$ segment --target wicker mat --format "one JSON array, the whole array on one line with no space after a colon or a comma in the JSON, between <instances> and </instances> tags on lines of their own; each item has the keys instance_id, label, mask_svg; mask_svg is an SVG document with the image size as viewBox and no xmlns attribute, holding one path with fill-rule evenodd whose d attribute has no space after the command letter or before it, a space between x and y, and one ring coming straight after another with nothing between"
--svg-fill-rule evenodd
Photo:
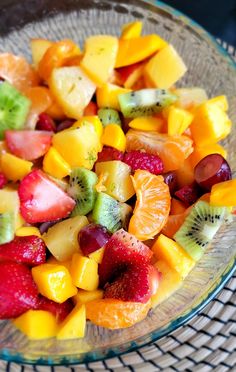
<instances>
[{"instance_id":1,"label":"wicker mat","mask_svg":"<svg viewBox=\"0 0 236 372\"><path fill-rule=\"evenodd\" d=\"M143 371L147 372L158 371L164 371L168 372L175 371L203 372L214 371L221 372L232 371L236 371L236 273L220 293L206 308L187 324L168 336L136 351L104 361L69 367L60 367L22 366L12 363L0 362L0 372L78 372L89 371L93 372L106 371L122 372L129 371ZM234 48L222 43L223 47L236 59Z\"/></svg>"}]
</instances>

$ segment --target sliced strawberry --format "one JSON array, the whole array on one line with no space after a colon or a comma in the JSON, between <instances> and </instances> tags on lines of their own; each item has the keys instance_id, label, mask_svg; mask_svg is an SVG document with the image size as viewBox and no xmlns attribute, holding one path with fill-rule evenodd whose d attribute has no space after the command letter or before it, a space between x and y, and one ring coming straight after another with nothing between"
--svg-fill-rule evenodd
<instances>
[{"instance_id":1,"label":"sliced strawberry","mask_svg":"<svg viewBox=\"0 0 236 372\"><path fill-rule=\"evenodd\" d=\"M26 222L33 224L34 223L38 223L58 220L62 218L66 218L71 212L76 204L74 200L67 195L63 190L44 173L40 170L34 170L25 177L21 182L18 189L18 192L20 200L20 210L22 215Z\"/></svg>"},{"instance_id":2,"label":"sliced strawberry","mask_svg":"<svg viewBox=\"0 0 236 372\"><path fill-rule=\"evenodd\" d=\"M8 181L4 174L1 172L0 173L0 189L1 189L6 185Z\"/></svg>"},{"instance_id":3,"label":"sliced strawberry","mask_svg":"<svg viewBox=\"0 0 236 372\"><path fill-rule=\"evenodd\" d=\"M13 318L17 317L26 311L35 308L38 300L38 291L35 283L34 283L30 269L26 266L22 264L14 262L0 262L0 319L6 319Z\"/></svg>"},{"instance_id":4,"label":"sliced strawberry","mask_svg":"<svg viewBox=\"0 0 236 372\"><path fill-rule=\"evenodd\" d=\"M58 322L62 322L72 310L74 306L71 300L68 300L60 304L53 301L41 295L39 295L38 299L37 310L43 310L51 312L55 316L58 321Z\"/></svg>"},{"instance_id":5,"label":"sliced strawberry","mask_svg":"<svg viewBox=\"0 0 236 372\"><path fill-rule=\"evenodd\" d=\"M157 291L160 279L160 274L154 266L147 263L140 264L131 264L128 269L119 276L114 282L105 286L104 298L113 298L118 299L124 301L139 302L146 303L155 292Z\"/></svg>"},{"instance_id":6,"label":"sliced strawberry","mask_svg":"<svg viewBox=\"0 0 236 372\"><path fill-rule=\"evenodd\" d=\"M50 146L53 132L44 131L40 131L34 130L35 131L24 130L20 131L14 130L7 130L5 134L7 145L12 154L16 155L16 156L26 160L34 160L39 158L43 156L48 150Z\"/></svg>"},{"instance_id":7,"label":"sliced strawberry","mask_svg":"<svg viewBox=\"0 0 236 372\"><path fill-rule=\"evenodd\" d=\"M160 157L156 155L149 154L141 151L134 150L134 151L127 152L124 156L124 157L123 161L131 167L132 171L139 170L137 169L146 170L153 174L158 175L162 173L164 169L164 165Z\"/></svg>"},{"instance_id":8,"label":"sliced strawberry","mask_svg":"<svg viewBox=\"0 0 236 372\"><path fill-rule=\"evenodd\" d=\"M121 229L113 235L105 246L105 249L103 259L99 269L100 282L102 286L108 282L114 279L120 271L126 269L131 263L136 264L149 263L153 254L151 250L144 244L138 240L132 235L128 233L125 230Z\"/></svg>"},{"instance_id":9,"label":"sliced strawberry","mask_svg":"<svg viewBox=\"0 0 236 372\"><path fill-rule=\"evenodd\" d=\"M102 162L107 161L118 160L122 161L124 156L123 152L120 151L114 148L108 146L104 146L101 152L98 153L98 157L97 162Z\"/></svg>"},{"instance_id":10,"label":"sliced strawberry","mask_svg":"<svg viewBox=\"0 0 236 372\"><path fill-rule=\"evenodd\" d=\"M91 101L85 108L84 111L83 115L86 116L92 116L97 115L98 107L96 103Z\"/></svg>"},{"instance_id":11,"label":"sliced strawberry","mask_svg":"<svg viewBox=\"0 0 236 372\"><path fill-rule=\"evenodd\" d=\"M44 241L40 238L36 236L32 235L32 236L19 237L15 237L13 241L0 245L0 261L14 261L20 263L24 263L33 266L45 263L46 259L46 247Z\"/></svg>"}]
</instances>

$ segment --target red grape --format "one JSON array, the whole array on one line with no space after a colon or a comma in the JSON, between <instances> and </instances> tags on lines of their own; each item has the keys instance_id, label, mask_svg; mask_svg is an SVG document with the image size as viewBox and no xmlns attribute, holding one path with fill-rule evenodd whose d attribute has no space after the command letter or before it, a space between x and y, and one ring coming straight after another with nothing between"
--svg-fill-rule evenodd
<instances>
[{"instance_id":1,"label":"red grape","mask_svg":"<svg viewBox=\"0 0 236 372\"><path fill-rule=\"evenodd\" d=\"M231 170L229 165L225 159L219 154L210 154L203 158L196 166L194 170L194 174L196 182L206 191L210 191L213 185L217 183L229 180L232 178Z\"/></svg>"},{"instance_id":2,"label":"red grape","mask_svg":"<svg viewBox=\"0 0 236 372\"><path fill-rule=\"evenodd\" d=\"M102 226L97 224L92 223L88 225L81 229L78 235L78 240L80 247L84 255L88 255L99 249L105 245L108 241L110 239L110 235L105 227Z\"/></svg>"},{"instance_id":3,"label":"red grape","mask_svg":"<svg viewBox=\"0 0 236 372\"><path fill-rule=\"evenodd\" d=\"M176 191L177 185L177 178L175 173L173 172L168 172L161 175L164 177L164 181L169 187L170 193L173 197L174 192Z\"/></svg>"},{"instance_id":4,"label":"red grape","mask_svg":"<svg viewBox=\"0 0 236 372\"><path fill-rule=\"evenodd\" d=\"M187 206L189 206L196 202L197 198L198 200L199 194L198 185L195 183L192 184L183 186L182 188L175 192L175 196L180 200Z\"/></svg>"},{"instance_id":5,"label":"red grape","mask_svg":"<svg viewBox=\"0 0 236 372\"><path fill-rule=\"evenodd\" d=\"M75 123L75 120L71 119L67 119L63 121L59 124L58 125L56 129L56 132L59 132L69 128Z\"/></svg>"}]
</instances>

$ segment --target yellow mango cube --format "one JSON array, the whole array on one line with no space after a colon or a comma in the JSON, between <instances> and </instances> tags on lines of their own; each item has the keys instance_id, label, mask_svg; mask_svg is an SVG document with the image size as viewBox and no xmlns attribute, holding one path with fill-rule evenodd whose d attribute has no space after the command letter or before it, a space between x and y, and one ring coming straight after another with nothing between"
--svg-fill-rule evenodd
<instances>
[{"instance_id":1,"label":"yellow mango cube","mask_svg":"<svg viewBox=\"0 0 236 372\"><path fill-rule=\"evenodd\" d=\"M105 84L101 87L97 89L96 94L97 104L99 108L108 107L119 111L120 109L120 105L118 100L118 96L121 94L130 92L132 90L130 89L122 88L122 87L112 84L109 83Z\"/></svg>"},{"instance_id":2,"label":"yellow mango cube","mask_svg":"<svg viewBox=\"0 0 236 372\"><path fill-rule=\"evenodd\" d=\"M98 289L93 291L88 291L81 289L79 289L77 293L73 298L74 303L77 304L82 304L95 300L104 298L103 297L103 291L102 289Z\"/></svg>"},{"instance_id":3,"label":"yellow mango cube","mask_svg":"<svg viewBox=\"0 0 236 372\"><path fill-rule=\"evenodd\" d=\"M149 35L141 36L136 38L128 39L123 39L123 38L119 40L119 46L117 58L115 67L117 68L130 65L138 62L142 61L163 48L167 45L166 41L159 36L155 34L151 34Z\"/></svg>"},{"instance_id":4,"label":"yellow mango cube","mask_svg":"<svg viewBox=\"0 0 236 372\"><path fill-rule=\"evenodd\" d=\"M186 110L173 106L172 105L169 109L168 114L168 135L172 136L175 135L180 135L184 133L185 131L190 125L193 120L193 114L192 114Z\"/></svg>"},{"instance_id":5,"label":"yellow mango cube","mask_svg":"<svg viewBox=\"0 0 236 372\"><path fill-rule=\"evenodd\" d=\"M224 111L227 112L229 107L227 97L224 95L220 95L222 96L217 96L208 100L208 102L216 104L216 105Z\"/></svg>"},{"instance_id":6,"label":"yellow mango cube","mask_svg":"<svg viewBox=\"0 0 236 372\"><path fill-rule=\"evenodd\" d=\"M13 324L30 339L36 340L50 338L56 336L58 327L56 317L50 312L42 310L28 310L20 316L14 320L13 319Z\"/></svg>"},{"instance_id":7,"label":"yellow mango cube","mask_svg":"<svg viewBox=\"0 0 236 372\"><path fill-rule=\"evenodd\" d=\"M92 259L99 264L102 262L103 257L105 248L103 247L101 247L101 248L95 251L88 255L89 258Z\"/></svg>"},{"instance_id":8,"label":"yellow mango cube","mask_svg":"<svg viewBox=\"0 0 236 372\"><path fill-rule=\"evenodd\" d=\"M115 64L117 56L118 48L118 38L112 36L106 35L95 35L87 38L85 42L85 51L84 56L81 62L81 67L86 71L90 78L94 81L96 85L100 86L107 82L113 71Z\"/></svg>"},{"instance_id":9,"label":"yellow mango cube","mask_svg":"<svg viewBox=\"0 0 236 372\"><path fill-rule=\"evenodd\" d=\"M71 168L69 164L68 164L54 147L51 147L45 155L43 161L43 170L47 173L56 178L61 179L67 176L71 173Z\"/></svg>"},{"instance_id":10,"label":"yellow mango cube","mask_svg":"<svg viewBox=\"0 0 236 372\"><path fill-rule=\"evenodd\" d=\"M153 57L149 61L145 66L144 73L150 83L154 87L160 88L167 89L174 85L185 73L188 70L182 59L172 45L167 45L159 52Z\"/></svg>"},{"instance_id":11,"label":"yellow mango cube","mask_svg":"<svg viewBox=\"0 0 236 372\"><path fill-rule=\"evenodd\" d=\"M71 275L73 283L76 287L89 291L92 291L97 289L99 284L98 267L98 263L93 260L89 258L83 256L77 253L75 253L72 258L72 260L70 270Z\"/></svg>"},{"instance_id":12,"label":"yellow mango cube","mask_svg":"<svg viewBox=\"0 0 236 372\"><path fill-rule=\"evenodd\" d=\"M139 37L141 35L143 24L141 21L135 21L123 25L122 29L121 38L124 39L130 39Z\"/></svg>"},{"instance_id":13,"label":"yellow mango cube","mask_svg":"<svg viewBox=\"0 0 236 372\"><path fill-rule=\"evenodd\" d=\"M193 168L197 165L198 162L208 155L217 153L218 154L222 155L226 160L227 156L227 151L220 145L216 143L214 143L202 147L196 146L195 145L194 150L192 153L189 157L189 159Z\"/></svg>"},{"instance_id":14,"label":"yellow mango cube","mask_svg":"<svg viewBox=\"0 0 236 372\"><path fill-rule=\"evenodd\" d=\"M15 182L22 179L24 177L31 171L33 164L32 162L24 160L11 154L7 153L3 153L1 157L1 168L7 179Z\"/></svg>"},{"instance_id":15,"label":"yellow mango cube","mask_svg":"<svg viewBox=\"0 0 236 372\"><path fill-rule=\"evenodd\" d=\"M126 148L126 137L121 127L116 124L108 124L104 129L103 136L102 134L101 140L102 144L108 146L115 148L120 151L124 152Z\"/></svg>"},{"instance_id":16,"label":"yellow mango cube","mask_svg":"<svg viewBox=\"0 0 236 372\"><path fill-rule=\"evenodd\" d=\"M134 119L129 122L129 127L135 129L145 131L160 131L164 123L164 122L161 118L144 116L145 117L139 117Z\"/></svg>"},{"instance_id":17,"label":"yellow mango cube","mask_svg":"<svg viewBox=\"0 0 236 372\"><path fill-rule=\"evenodd\" d=\"M183 282L183 280L178 272L172 268L164 261L159 260L161 261L157 261L154 265L162 275L158 287L157 292L151 297L152 307L156 306L160 303L164 301L173 294L176 290L180 288L180 287Z\"/></svg>"},{"instance_id":18,"label":"yellow mango cube","mask_svg":"<svg viewBox=\"0 0 236 372\"><path fill-rule=\"evenodd\" d=\"M211 190L210 197L210 204L218 206L225 206L229 207L236 206L236 179L231 180L215 184L212 188Z\"/></svg>"},{"instance_id":19,"label":"yellow mango cube","mask_svg":"<svg viewBox=\"0 0 236 372\"><path fill-rule=\"evenodd\" d=\"M154 244L151 248L157 260L162 260L166 262L172 269L176 270L183 279L185 278L195 265L195 261L190 257L178 243L173 240L162 234L159 235Z\"/></svg>"},{"instance_id":20,"label":"yellow mango cube","mask_svg":"<svg viewBox=\"0 0 236 372\"><path fill-rule=\"evenodd\" d=\"M70 271L71 260L63 261L61 262L57 260L54 256L51 256L47 261L48 264L54 264L61 265L65 267L66 267L67 270Z\"/></svg>"},{"instance_id":21,"label":"yellow mango cube","mask_svg":"<svg viewBox=\"0 0 236 372\"><path fill-rule=\"evenodd\" d=\"M86 323L86 312L85 305L80 305L82 306L76 306L60 325L59 328L57 335L57 339L62 340L66 340L84 337L85 333Z\"/></svg>"},{"instance_id":22,"label":"yellow mango cube","mask_svg":"<svg viewBox=\"0 0 236 372\"><path fill-rule=\"evenodd\" d=\"M23 226L25 227L20 227L20 228L16 230L15 235L18 236L30 236L34 235L40 237L41 237L41 234L38 228L29 226Z\"/></svg>"},{"instance_id":23,"label":"yellow mango cube","mask_svg":"<svg viewBox=\"0 0 236 372\"><path fill-rule=\"evenodd\" d=\"M103 126L98 116L96 115L92 116L84 116L82 117L73 124L71 128L78 128L85 124L84 123L88 122L93 125L95 130L99 137L99 139L102 135L103 131Z\"/></svg>"},{"instance_id":24,"label":"yellow mango cube","mask_svg":"<svg viewBox=\"0 0 236 372\"><path fill-rule=\"evenodd\" d=\"M37 286L40 293L46 297L58 303L62 303L72 296L76 295L78 289L73 285L71 277L69 272L64 266L55 264L48 264L46 263L32 268L32 272L33 278Z\"/></svg>"}]
</instances>

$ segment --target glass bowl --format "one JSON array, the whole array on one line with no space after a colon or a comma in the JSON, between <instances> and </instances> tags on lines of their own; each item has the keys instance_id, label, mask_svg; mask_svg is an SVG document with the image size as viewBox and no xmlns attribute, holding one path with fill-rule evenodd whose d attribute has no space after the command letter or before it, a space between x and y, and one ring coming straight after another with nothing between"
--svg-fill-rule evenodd
<instances>
[{"instance_id":1,"label":"glass bowl","mask_svg":"<svg viewBox=\"0 0 236 372\"><path fill-rule=\"evenodd\" d=\"M195 23L178 12L158 1L146 0L123 0L119 1L99 0L25 0L21 3L17 0L3 0L0 15L0 52L7 51L25 55L30 59L29 39L33 37L41 37L53 40L67 38L71 38L82 45L83 39L92 34L119 34L121 25L138 18L144 22L144 33L158 33L175 46L187 65L188 71L184 78L180 81L179 86L199 86L205 88L209 96L224 94L228 96L230 108L229 113L232 120L236 123L236 72L234 63L209 34ZM210 248L194 269L186 279L181 289L151 312L145 320L131 328L115 331L111 331L88 324L86 337L82 340L66 341L60 342L53 339L41 341L30 341L19 332L7 321L0 322L0 358L21 363L48 365L57 365L76 364L95 361L115 356L135 349L145 344L163 337L188 321L214 297L233 273L235 266L236 240L236 220L229 224L224 226L217 235ZM223 142L228 151L228 159L236 177L236 128L233 124L232 134Z\"/></svg>"}]
</instances>

